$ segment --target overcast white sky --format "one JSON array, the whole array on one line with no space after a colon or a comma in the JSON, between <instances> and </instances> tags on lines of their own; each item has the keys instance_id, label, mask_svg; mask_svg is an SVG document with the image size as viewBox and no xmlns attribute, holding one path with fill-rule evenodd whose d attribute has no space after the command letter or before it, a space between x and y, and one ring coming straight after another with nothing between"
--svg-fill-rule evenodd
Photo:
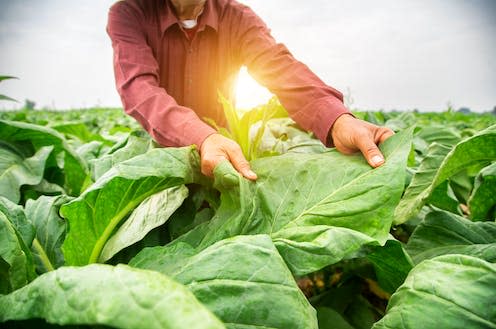
<instances>
[{"instance_id":1,"label":"overcast white sky","mask_svg":"<svg viewBox=\"0 0 496 329\"><path fill-rule=\"evenodd\" d=\"M477 111L490 111L496 104L496 0L328 0L242 0L256 11L268 24L277 40L286 44L296 58L305 63L328 84L346 93L351 92L354 108L367 109L406 110L415 108L431 111L444 111L449 101L457 108L465 106ZM53 0L0 0L0 75L14 75L21 79L0 82L0 93L22 100L27 98L35 101L38 107L75 108L97 106L120 106L120 100L114 88L111 46L105 30L108 9L114 1L105 0L79 1ZM11 108L13 104L0 101L0 108Z\"/></svg>"}]
</instances>

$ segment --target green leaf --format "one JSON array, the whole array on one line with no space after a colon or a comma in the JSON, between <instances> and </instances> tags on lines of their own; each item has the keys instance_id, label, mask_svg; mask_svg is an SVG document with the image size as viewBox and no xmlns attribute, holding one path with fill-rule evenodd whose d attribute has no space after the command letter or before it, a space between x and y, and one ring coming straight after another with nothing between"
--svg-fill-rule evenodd
<instances>
[{"instance_id":1,"label":"green leaf","mask_svg":"<svg viewBox=\"0 0 496 329\"><path fill-rule=\"evenodd\" d=\"M12 98L2 94L0 94L0 101L4 100L18 102L16 99Z\"/></svg>"},{"instance_id":2,"label":"green leaf","mask_svg":"<svg viewBox=\"0 0 496 329\"><path fill-rule=\"evenodd\" d=\"M406 161L410 148L411 130L396 134L381 146L387 160L383 166L372 170L361 155L345 156L334 150L320 154L286 154L281 156L258 159L251 164L258 177L255 183L241 178L227 162L222 163L215 169L216 185L221 190L221 206L210 222L199 226L176 241L184 241L195 247L199 244L203 248L225 238L243 234L270 234L281 254L294 274L303 275L355 255L366 244L385 244L392 221L393 211L403 190Z\"/></svg>"},{"instance_id":3,"label":"green leaf","mask_svg":"<svg viewBox=\"0 0 496 329\"><path fill-rule=\"evenodd\" d=\"M152 143L150 139L136 136L131 134L120 143L116 144L108 153L94 160L90 161L90 165L92 169L92 177L96 180L115 165L131 158L145 153L152 148Z\"/></svg>"},{"instance_id":4,"label":"green leaf","mask_svg":"<svg viewBox=\"0 0 496 329\"><path fill-rule=\"evenodd\" d=\"M4 80L14 79L18 79L17 77L13 76L0 76L0 82Z\"/></svg>"},{"instance_id":5,"label":"green leaf","mask_svg":"<svg viewBox=\"0 0 496 329\"><path fill-rule=\"evenodd\" d=\"M121 250L144 238L145 235L153 229L163 224L168 220L175 210L179 208L188 195L188 190L184 185L180 185L166 189L151 196L142 202L132 213L129 217L110 238L105 245L99 258L99 262L105 262Z\"/></svg>"},{"instance_id":6,"label":"green leaf","mask_svg":"<svg viewBox=\"0 0 496 329\"><path fill-rule=\"evenodd\" d=\"M13 225L20 235L25 245L30 246L35 236L35 229L33 225L26 217L23 207L18 205L14 203L8 199L0 196L0 212L5 214L6 216Z\"/></svg>"},{"instance_id":7,"label":"green leaf","mask_svg":"<svg viewBox=\"0 0 496 329\"><path fill-rule=\"evenodd\" d=\"M493 164L484 168L476 177L474 187L469 199L468 203L472 220L494 220L496 215L495 206L496 208L496 163Z\"/></svg>"},{"instance_id":8,"label":"green leaf","mask_svg":"<svg viewBox=\"0 0 496 329\"><path fill-rule=\"evenodd\" d=\"M426 126L422 126L420 130L416 135L421 138L429 144L434 142L448 146L449 145L455 145L461 140L461 136L459 130L453 127L448 126L444 125L434 124Z\"/></svg>"},{"instance_id":9,"label":"green leaf","mask_svg":"<svg viewBox=\"0 0 496 329\"><path fill-rule=\"evenodd\" d=\"M431 194L434 188L456 173L469 166L478 163L496 159L496 125L494 125L459 143L448 153L448 147L436 143L432 144L426 157L422 162L417 172L414 176L395 212L395 224L400 224L405 222L417 213Z\"/></svg>"},{"instance_id":10,"label":"green leaf","mask_svg":"<svg viewBox=\"0 0 496 329\"><path fill-rule=\"evenodd\" d=\"M121 222L143 201L150 196L164 189L189 183L199 180L199 163L198 154L192 146L182 148L169 148L153 149L144 154L118 164L108 171L79 197L61 208L61 214L69 223L69 231L63 245L64 256L68 265L83 265L98 261L105 245Z\"/></svg>"},{"instance_id":11,"label":"green leaf","mask_svg":"<svg viewBox=\"0 0 496 329\"><path fill-rule=\"evenodd\" d=\"M426 201L426 203L438 208L462 215L460 208L460 204L455 195L448 181L445 181L434 189L429 197Z\"/></svg>"},{"instance_id":12,"label":"green leaf","mask_svg":"<svg viewBox=\"0 0 496 329\"><path fill-rule=\"evenodd\" d=\"M176 244L175 248L159 247L145 249L130 262L131 266L154 270L165 274L186 285L202 303L221 319L230 328L278 328L282 329L303 328L317 328L317 320L315 311L307 301L268 235L254 235L252 236L239 236L218 242L200 252L185 243Z\"/></svg>"},{"instance_id":13,"label":"green leaf","mask_svg":"<svg viewBox=\"0 0 496 329\"><path fill-rule=\"evenodd\" d=\"M33 237L29 230L29 224L26 220L23 213L19 211L20 207L13 204L7 199L0 197L0 276L1 280L0 287L0 294L4 294L17 289L25 285L35 277L34 267L32 257L27 244L24 241L21 232L17 229L15 224L21 224L20 229L24 231L25 238Z\"/></svg>"},{"instance_id":14,"label":"green leaf","mask_svg":"<svg viewBox=\"0 0 496 329\"><path fill-rule=\"evenodd\" d=\"M97 141L101 142L106 145L110 146L113 144L111 141L107 140L98 134L94 134L88 129L87 125L81 122L73 122L69 123L65 123L52 126L53 129L69 137L74 137L78 139L83 142L88 143L92 141Z\"/></svg>"},{"instance_id":15,"label":"green leaf","mask_svg":"<svg viewBox=\"0 0 496 329\"><path fill-rule=\"evenodd\" d=\"M411 236L406 247L407 251L412 257L415 263L441 255L450 254L465 254L484 259L490 262L496 262L496 223L492 222L473 222L460 216L444 211L434 211L429 213L416 229Z\"/></svg>"},{"instance_id":16,"label":"green leaf","mask_svg":"<svg viewBox=\"0 0 496 329\"><path fill-rule=\"evenodd\" d=\"M272 98L266 105L256 107L248 111L244 112L241 116L234 107L231 101L227 100L223 95L219 93L219 102L222 104L225 117L226 117L228 129L218 126L213 119L206 118L204 119L222 134L227 137L232 139L238 143L246 159L253 160L261 155L260 148L267 125L270 119L277 118L287 118L288 114L276 98Z\"/></svg>"},{"instance_id":17,"label":"green leaf","mask_svg":"<svg viewBox=\"0 0 496 329\"><path fill-rule=\"evenodd\" d=\"M317 307L318 325L319 329L356 329L350 325L339 313L331 308L327 307Z\"/></svg>"},{"instance_id":18,"label":"green leaf","mask_svg":"<svg viewBox=\"0 0 496 329\"><path fill-rule=\"evenodd\" d=\"M373 329L412 329L416 328L429 329L455 329L464 328L479 329L496 328L496 298L494 291L496 284L496 265L492 264L480 259L464 255L447 255L424 261L415 267L408 276L405 282L391 298L385 316L373 326Z\"/></svg>"},{"instance_id":19,"label":"green leaf","mask_svg":"<svg viewBox=\"0 0 496 329\"><path fill-rule=\"evenodd\" d=\"M36 237L31 248L35 258L36 268L38 273L42 273L53 270L64 264L64 258L61 249L62 243L65 237L66 227L66 223L59 215L59 210L61 206L72 199L67 196L57 196L53 197L47 196L42 196L35 200L27 200L25 212L27 216L36 228Z\"/></svg>"},{"instance_id":20,"label":"green leaf","mask_svg":"<svg viewBox=\"0 0 496 329\"><path fill-rule=\"evenodd\" d=\"M43 275L25 287L5 296L0 296L0 322L11 320L20 320L42 318L50 323L62 325L78 324L97 325L107 325L115 328L138 329L144 328L155 329L180 329L203 328L208 329L225 328L223 324L201 304L197 300L189 291L180 284L159 273L132 268L125 265L112 266L99 264L94 264L83 267L63 267Z\"/></svg>"},{"instance_id":21,"label":"green leaf","mask_svg":"<svg viewBox=\"0 0 496 329\"><path fill-rule=\"evenodd\" d=\"M394 240L388 240L384 247L377 248L367 256L374 266L378 282L382 289L383 289L389 293L393 293L405 280L409 272L413 267L413 262L400 241Z\"/></svg>"},{"instance_id":22,"label":"green leaf","mask_svg":"<svg viewBox=\"0 0 496 329\"><path fill-rule=\"evenodd\" d=\"M213 187L204 185L188 185L189 195L183 203L174 213L169 220L167 225L167 229L170 239L173 240L186 233L201 224L208 221L212 218L219 206L219 193ZM207 203L209 207L205 207Z\"/></svg>"},{"instance_id":23,"label":"green leaf","mask_svg":"<svg viewBox=\"0 0 496 329\"><path fill-rule=\"evenodd\" d=\"M85 143L81 145L76 148L76 152L78 155L80 157L89 163L91 161L97 158L102 154L103 154L105 149L109 148L102 143L103 142L97 141L90 141L92 142Z\"/></svg>"},{"instance_id":24,"label":"green leaf","mask_svg":"<svg viewBox=\"0 0 496 329\"><path fill-rule=\"evenodd\" d=\"M10 121L0 120L0 140L6 141L12 143L30 143L36 151L45 146L52 146L54 150L50 158L53 157L52 162L56 163L63 171L66 191L71 195L78 195L80 192L88 173L87 165L85 161L78 156L62 135L53 129L42 126L27 123Z\"/></svg>"},{"instance_id":25,"label":"green leaf","mask_svg":"<svg viewBox=\"0 0 496 329\"><path fill-rule=\"evenodd\" d=\"M46 162L53 149L52 147L48 146L40 148L38 152L29 158L25 158L9 149L6 148L0 145L0 196L4 196L15 203L19 202L21 198L20 188L24 185L38 185L42 180Z\"/></svg>"}]
</instances>

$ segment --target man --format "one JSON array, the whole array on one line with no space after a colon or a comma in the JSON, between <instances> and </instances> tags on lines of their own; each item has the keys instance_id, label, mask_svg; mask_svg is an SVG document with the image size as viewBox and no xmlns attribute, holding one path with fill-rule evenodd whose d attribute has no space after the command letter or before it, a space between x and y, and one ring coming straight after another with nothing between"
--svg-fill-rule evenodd
<instances>
[{"instance_id":1,"label":"man","mask_svg":"<svg viewBox=\"0 0 496 329\"><path fill-rule=\"evenodd\" d=\"M139 122L157 142L164 146L182 146L196 144L200 151L202 173L210 177L217 163L227 160L246 178L254 181L257 177L235 142L219 134L201 119L207 117L212 118L221 125L226 124L222 109L216 98L219 91L229 99L233 99L233 85L241 66L246 65L252 76L276 95L294 120L303 128L312 131L325 145L334 145L342 153L362 152L370 165L376 167L384 163L384 159L377 145L392 135L393 131L354 118L344 106L340 92L326 85L306 66L294 58L284 45L276 43L265 24L250 8L233 0L127 0L118 2L110 9L107 29L114 51L114 66L117 88L122 100L125 111Z\"/></svg>"}]
</instances>

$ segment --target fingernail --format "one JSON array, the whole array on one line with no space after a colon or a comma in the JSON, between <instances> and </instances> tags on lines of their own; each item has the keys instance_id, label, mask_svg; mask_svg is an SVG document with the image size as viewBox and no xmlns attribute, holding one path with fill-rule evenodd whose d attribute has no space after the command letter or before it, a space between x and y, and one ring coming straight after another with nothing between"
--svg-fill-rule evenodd
<instances>
[{"instance_id":1,"label":"fingernail","mask_svg":"<svg viewBox=\"0 0 496 329\"><path fill-rule=\"evenodd\" d=\"M248 178L253 179L257 179L257 177L256 173L251 170L250 170L246 172L248 173L247 174Z\"/></svg>"},{"instance_id":2,"label":"fingernail","mask_svg":"<svg viewBox=\"0 0 496 329\"><path fill-rule=\"evenodd\" d=\"M372 157L371 161L374 166L377 166L383 163L384 162L384 158L378 155L376 155Z\"/></svg>"}]
</instances>

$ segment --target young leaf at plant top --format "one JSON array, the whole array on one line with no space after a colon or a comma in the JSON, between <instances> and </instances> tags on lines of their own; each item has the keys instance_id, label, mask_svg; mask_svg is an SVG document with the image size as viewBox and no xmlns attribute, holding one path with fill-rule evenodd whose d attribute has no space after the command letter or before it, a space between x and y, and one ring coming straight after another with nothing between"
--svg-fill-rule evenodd
<instances>
[{"instance_id":1,"label":"young leaf at plant top","mask_svg":"<svg viewBox=\"0 0 496 329\"><path fill-rule=\"evenodd\" d=\"M62 247L67 265L83 265L98 261L105 245L121 222L143 201L150 196L164 189L198 181L202 179L200 175L198 154L192 146L182 148L161 148L153 149L144 154L118 164L108 171L78 198L65 205L61 209L61 214L69 223L69 231Z\"/></svg>"},{"instance_id":2,"label":"young leaf at plant top","mask_svg":"<svg viewBox=\"0 0 496 329\"><path fill-rule=\"evenodd\" d=\"M66 222L59 215L59 210L62 205L70 201L72 198L64 195L62 196L42 196L35 200L27 200L25 212L27 217L33 224L36 229L36 236L31 247L36 265L37 272L42 273L53 270L65 264L61 248L62 243L65 237L66 229Z\"/></svg>"},{"instance_id":3,"label":"young leaf at plant top","mask_svg":"<svg viewBox=\"0 0 496 329\"><path fill-rule=\"evenodd\" d=\"M482 169L475 179L475 184L468 202L471 220L496 220L496 162Z\"/></svg>"},{"instance_id":4,"label":"young leaf at plant top","mask_svg":"<svg viewBox=\"0 0 496 329\"><path fill-rule=\"evenodd\" d=\"M395 224L402 224L418 212L435 187L453 175L465 168L476 163L490 161L496 159L496 125L494 125L459 143L448 153L446 147L439 144L431 146L429 153L421 164L395 211Z\"/></svg>"},{"instance_id":5,"label":"young leaf at plant top","mask_svg":"<svg viewBox=\"0 0 496 329\"><path fill-rule=\"evenodd\" d=\"M242 151L246 159L253 160L261 156L259 149L263 138L266 127L270 119L277 118L285 118L289 115L276 98L272 98L266 105L256 107L240 115L233 105L231 101L227 100L223 95L219 94L219 101L222 105L227 122L227 128L219 127L216 122L208 118L204 118L207 122L217 129L219 133L235 141L239 144ZM254 128L256 128L256 133L252 133ZM254 126L259 123L259 128Z\"/></svg>"},{"instance_id":6,"label":"young leaf at plant top","mask_svg":"<svg viewBox=\"0 0 496 329\"><path fill-rule=\"evenodd\" d=\"M416 229L410 237L406 247L407 251L412 257L415 263L441 255L450 254L464 254L480 258L490 262L496 262L496 223L492 222L473 222L463 217L444 211L434 211L429 213Z\"/></svg>"},{"instance_id":7,"label":"young leaf at plant top","mask_svg":"<svg viewBox=\"0 0 496 329\"><path fill-rule=\"evenodd\" d=\"M177 240L201 249L225 238L243 234L269 234L293 273L297 275L303 275L352 256L367 244L385 244L392 221L393 211L403 190L406 161L410 148L412 130L397 133L381 146L387 159L383 166L372 170L361 155L346 156L335 150L320 154L287 154L280 156L259 159L252 162L252 167L259 177L255 183L241 178L227 162L221 163L215 170L216 186L221 192L221 206L211 221L199 226Z\"/></svg>"},{"instance_id":8,"label":"young leaf at plant top","mask_svg":"<svg viewBox=\"0 0 496 329\"><path fill-rule=\"evenodd\" d=\"M411 271L403 285L392 296L388 305L386 315L371 328L376 329L415 329L419 328L428 329L455 329L464 328L479 329L496 328L496 298L494 291L496 284L496 265L477 258L465 255L446 255L424 261L418 265Z\"/></svg>"},{"instance_id":9,"label":"young leaf at plant top","mask_svg":"<svg viewBox=\"0 0 496 329\"><path fill-rule=\"evenodd\" d=\"M8 295L0 296L0 322L40 318L44 319L49 323L63 325L105 325L113 328L134 329L148 328L153 329L218 329L226 327L196 299L193 294L180 284L157 272L132 268L126 265L113 266L100 264L94 264L83 267L63 267L44 274L28 285Z\"/></svg>"},{"instance_id":10,"label":"young leaf at plant top","mask_svg":"<svg viewBox=\"0 0 496 329\"><path fill-rule=\"evenodd\" d=\"M254 235L252 236L240 236L220 241L199 252L186 243L175 244L175 248L159 247L145 249L130 262L131 266L157 271L166 274L189 288L202 303L222 320L228 328L253 328L306 329L317 328L317 320L315 311L307 301L268 235Z\"/></svg>"}]
</instances>

